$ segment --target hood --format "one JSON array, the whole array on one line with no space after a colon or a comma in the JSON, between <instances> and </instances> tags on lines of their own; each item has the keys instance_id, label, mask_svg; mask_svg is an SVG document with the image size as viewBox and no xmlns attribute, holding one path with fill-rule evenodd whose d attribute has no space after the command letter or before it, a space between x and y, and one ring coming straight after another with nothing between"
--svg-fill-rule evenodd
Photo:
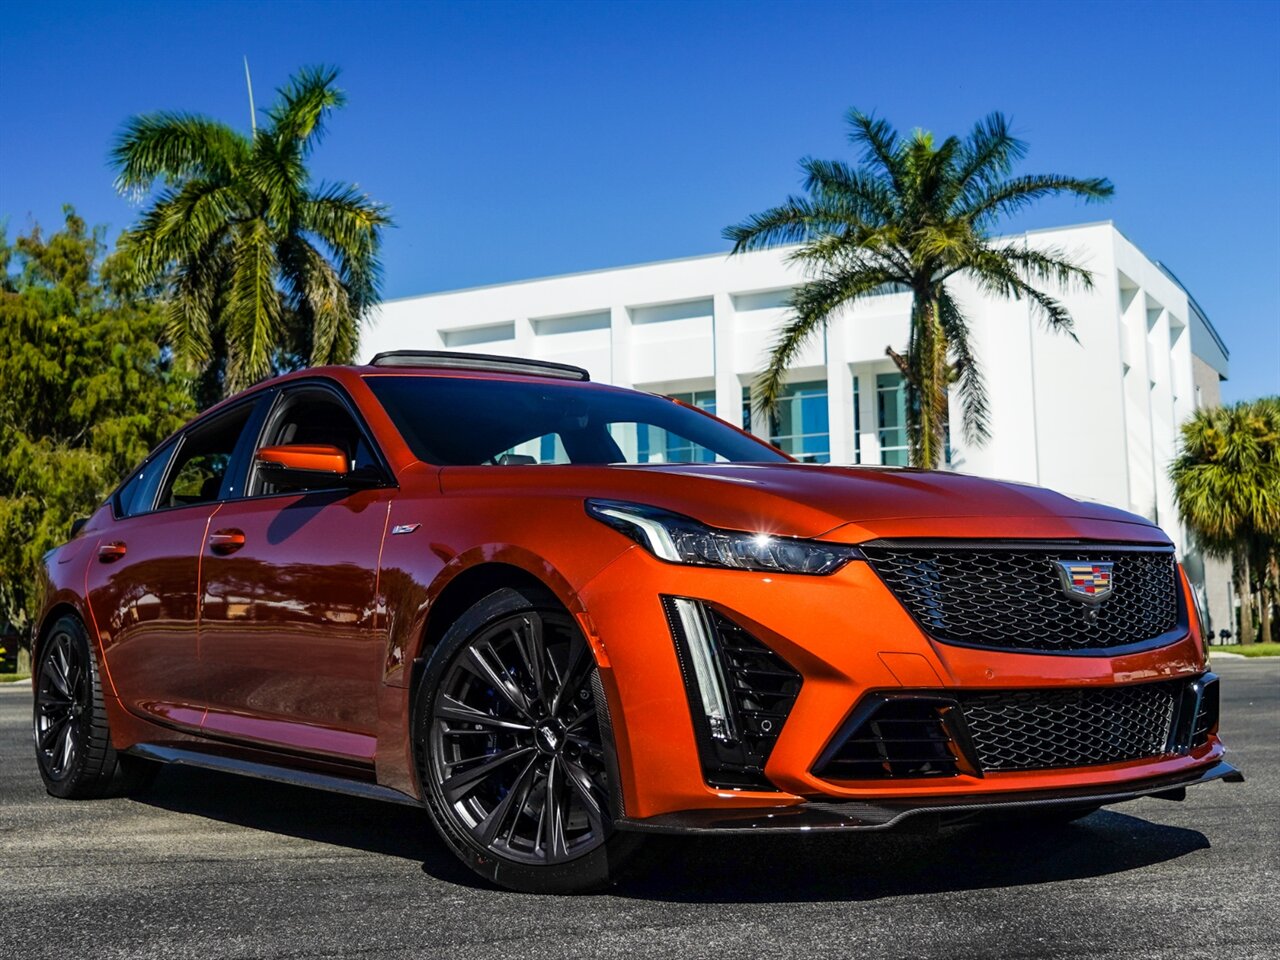
<instances>
[{"instance_id":1,"label":"hood","mask_svg":"<svg viewBox=\"0 0 1280 960\"><path fill-rule=\"evenodd\" d=\"M946 472L783 463L779 464L689 464L580 466L445 467L439 473L444 494L537 496L536 491L555 496L628 500L672 510L719 527L856 542L880 536L1071 538L1168 542L1159 529L1141 517L1110 507L1076 500L1043 488Z\"/></svg>"}]
</instances>

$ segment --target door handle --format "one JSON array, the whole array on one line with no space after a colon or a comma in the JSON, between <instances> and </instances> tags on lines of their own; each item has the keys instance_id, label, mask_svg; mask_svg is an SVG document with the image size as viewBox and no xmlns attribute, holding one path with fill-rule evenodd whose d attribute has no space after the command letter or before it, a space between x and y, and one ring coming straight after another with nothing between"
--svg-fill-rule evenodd
<instances>
[{"instance_id":1,"label":"door handle","mask_svg":"<svg viewBox=\"0 0 1280 960\"><path fill-rule=\"evenodd\" d=\"M126 553L126 545L124 542L116 541L99 545L97 552L99 561L103 563L109 563L114 562L124 557Z\"/></svg>"},{"instance_id":2,"label":"door handle","mask_svg":"<svg viewBox=\"0 0 1280 960\"><path fill-rule=\"evenodd\" d=\"M209 543L211 550L215 553L223 555L232 553L243 547L245 543L245 537L243 532L237 529L224 529L212 533L209 537Z\"/></svg>"}]
</instances>

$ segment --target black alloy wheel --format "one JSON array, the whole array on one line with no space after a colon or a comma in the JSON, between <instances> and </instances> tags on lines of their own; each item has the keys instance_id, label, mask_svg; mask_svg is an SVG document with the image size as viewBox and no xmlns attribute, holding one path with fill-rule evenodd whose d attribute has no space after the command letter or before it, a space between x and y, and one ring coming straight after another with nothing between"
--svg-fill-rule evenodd
<instances>
[{"instance_id":1,"label":"black alloy wheel","mask_svg":"<svg viewBox=\"0 0 1280 960\"><path fill-rule=\"evenodd\" d=\"M526 595L507 588L482 600L445 635L428 671L416 726L420 774L432 816L449 845L469 866L498 883L520 890L567 892L601 886L609 880L623 853L635 845L630 835L620 837L613 832L612 764L607 716L594 655L571 616L552 602L533 603Z\"/></svg>"},{"instance_id":2,"label":"black alloy wheel","mask_svg":"<svg viewBox=\"0 0 1280 960\"><path fill-rule=\"evenodd\" d=\"M59 629L45 643L38 674L34 726L37 751L42 772L52 781L63 782L74 770L78 756L84 749L84 729L92 709L89 670L85 655L86 651L66 629Z\"/></svg>"},{"instance_id":3,"label":"black alloy wheel","mask_svg":"<svg viewBox=\"0 0 1280 960\"><path fill-rule=\"evenodd\" d=\"M159 766L155 763L122 755L114 749L103 699L99 672L86 630L78 619L67 614L56 621L43 637L37 650L33 726L34 743L39 771L49 794L66 799L82 799L138 791L151 782Z\"/></svg>"}]
</instances>

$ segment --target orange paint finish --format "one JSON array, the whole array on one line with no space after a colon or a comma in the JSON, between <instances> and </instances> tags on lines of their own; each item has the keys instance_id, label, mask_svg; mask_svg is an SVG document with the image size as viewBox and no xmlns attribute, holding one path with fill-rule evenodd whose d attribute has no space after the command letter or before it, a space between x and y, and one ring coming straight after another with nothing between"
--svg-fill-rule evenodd
<instances>
[{"instance_id":1,"label":"orange paint finish","mask_svg":"<svg viewBox=\"0 0 1280 960\"><path fill-rule=\"evenodd\" d=\"M448 625L496 583L537 583L574 615L595 654L612 719L626 815L636 819L682 810L794 805L813 797L857 799L1039 790L1119 783L1210 764L1224 753L1216 736L1188 755L1074 769L870 782L825 781L812 773L817 759L863 696L872 691L1103 687L1199 674L1206 669L1205 649L1193 611L1187 636L1165 646L1122 655L1065 656L948 645L927 636L866 562L856 559L829 576L750 572L665 562L584 511L587 498L630 501L677 512L713 526L852 545L879 539L1032 539L1168 545L1160 530L1126 513L1029 487L950 474L773 464L435 466L418 460L365 381L392 374L383 369L325 368L282 377L254 389L268 403L295 383L326 383L357 411L386 477L371 486L271 494L182 506L118 520L107 505L49 563L45 623L67 608L89 623L113 691L107 709L118 748L149 742L186 743L259 757L267 750L283 764L336 761L366 770L379 784L416 796L411 720L413 685ZM777 791L708 787L700 762L688 694L661 597L697 598L736 623L802 675L802 688L764 769ZM250 457L294 469L347 473L349 453L332 447L284 444L249 450ZM500 374L419 372L415 375L528 381ZM124 555L110 560L96 552L99 543L123 543ZM1180 578L1187 610L1195 610L1185 577ZM614 389L581 383L583 392Z\"/></svg>"},{"instance_id":2,"label":"orange paint finish","mask_svg":"<svg viewBox=\"0 0 1280 960\"><path fill-rule=\"evenodd\" d=\"M265 464L296 470L345 474L348 466L346 454L334 445L302 444L291 444L265 447L260 448L255 455L257 460Z\"/></svg>"}]
</instances>

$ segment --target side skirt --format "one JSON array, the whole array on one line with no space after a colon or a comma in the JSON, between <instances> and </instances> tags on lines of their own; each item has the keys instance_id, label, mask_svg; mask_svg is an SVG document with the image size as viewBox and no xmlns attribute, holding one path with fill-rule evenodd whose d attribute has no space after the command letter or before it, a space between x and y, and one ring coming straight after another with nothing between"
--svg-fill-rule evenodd
<instances>
[{"instance_id":1,"label":"side skirt","mask_svg":"<svg viewBox=\"0 0 1280 960\"><path fill-rule=\"evenodd\" d=\"M311 771L295 769L179 748L149 744L137 744L124 752L130 755L166 764L194 767L358 797L396 803L420 808L424 805L416 798L384 786Z\"/></svg>"}]
</instances>

